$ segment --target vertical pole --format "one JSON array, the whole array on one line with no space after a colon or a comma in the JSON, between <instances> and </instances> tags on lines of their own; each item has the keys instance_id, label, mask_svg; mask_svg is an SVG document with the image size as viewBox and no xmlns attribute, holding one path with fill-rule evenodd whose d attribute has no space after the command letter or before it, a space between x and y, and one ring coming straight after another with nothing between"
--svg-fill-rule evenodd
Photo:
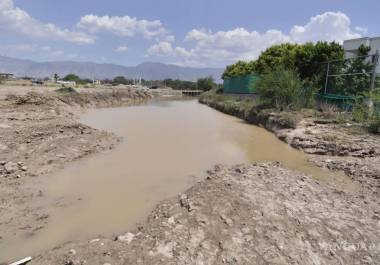
<instances>
[{"instance_id":1,"label":"vertical pole","mask_svg":"<svg viewBox=\"0 0 380 265\"><path fill-rule=\"evenodd\" d=\"M326 78L324 92L326 95L327 91L328 82L329 74L330 66L330 62L328 62L327 65Z\"/></svg>"},{"instance_id":2,"label":"vertical pole","mask_svg":"<svg viewBox=\"0 0 380 265\"><path fill-rule=\"evenodd\" d=\"M374 55L373 66L372 76L371 80L371 84L370 91L373 91L375 87L376 75L376 69L378 64L379 56L379 52L380 51L376 50L376 54Z\"/></svg>"}]
</instances>

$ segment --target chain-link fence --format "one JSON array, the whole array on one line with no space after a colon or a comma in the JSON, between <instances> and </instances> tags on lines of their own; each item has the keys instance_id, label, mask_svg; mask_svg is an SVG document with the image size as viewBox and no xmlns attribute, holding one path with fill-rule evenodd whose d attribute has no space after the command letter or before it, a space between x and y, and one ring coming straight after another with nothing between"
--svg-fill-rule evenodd
<instances>
[{"instance_id":1,"label":"chain-link fence","mask_svg":"<svg viewBox=\"0 0 380 265\"><path fill-rule=\"evenodd\" d=\"M342 60L335 60L322 63L325 67L325 73L320 75L323 79L321 80L324 84L323 88L319 91L318 100L325 103L335 105L344 110L352 110L357 101L358 97L367 94L371 91L380 90L380 67L378 63L379 59L379 55L377 51L376 54L363 56L358 56L354 58L349 58Z\"/></svg>"},{"instance_id":2,"label":"chain-link fence","mask_svg":"<svg viewBox=\"0 0 380 265\"><path fill-rule=\"evenodd\" d=\"M379 56L378 51L376 54L364 56L359 56L354 58L350 58L342 60L337 60L329 61L324 63L326 71L325 76L325 82L323 90L323 94L334 94L347 96L351 96L363 93L364 92L368 92L375 89L380 89L380 67L378 66Z\"/></svg>"}]
</instances>

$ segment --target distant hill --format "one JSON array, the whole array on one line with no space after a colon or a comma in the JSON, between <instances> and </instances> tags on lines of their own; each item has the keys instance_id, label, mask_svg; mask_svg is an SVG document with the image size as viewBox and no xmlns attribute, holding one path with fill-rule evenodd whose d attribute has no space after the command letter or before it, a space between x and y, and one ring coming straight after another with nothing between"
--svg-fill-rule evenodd
<instances>
[{"instance_id":1,"label":"distant hill","mask_svg":"<svg viewBox=\"0 0 380 265\"><path fill-rule=\"evenodd\" d=\"M83 78L91 78L100 79L111 78L122 75L128 78L137 78L141 76L143 79L150 80L161 80L166 78L179 79L189 81L194 81L201 77L212 76L219 82L223 71L221 68L202 68L182 67L180 66L167 64L150 62L131 67L113 64L103 64L88 62L60 61L50 62L37 62L30 60L17 59L3 56L0 56L0 72L4 72L11 73L17 76L26 76L39 78L50 77L56 73L60 76L64 76L71 73L78 75Z\"/></svg>"}]
</instances>

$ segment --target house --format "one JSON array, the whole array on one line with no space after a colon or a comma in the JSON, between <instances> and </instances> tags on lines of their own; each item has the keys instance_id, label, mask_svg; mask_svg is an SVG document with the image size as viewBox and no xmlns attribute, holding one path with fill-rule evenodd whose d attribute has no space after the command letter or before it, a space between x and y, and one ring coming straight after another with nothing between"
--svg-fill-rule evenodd
<instances>
[{"instance_id":1,"label":"house","mask_svg":"<svg viewBox=\"0 0 380 265\"><path fill-rule=\"evenodd\" d=\"M380 53L380 37L372 37L374 38L367 37L363 37L365 38L361 38L346 40L344 41L343 46L345 53L345 57L346 59L350 59L355 58L358 54L358 49L361 45L365 45L371 47L371 51L368 53L371 55L375 55L377 51ZM378 63L376 70L376 74L380 74L380 63Z\"/></svg>"},{"instance_id":2,"label":"house","mask_svg":"<svg viewBox=\"0 0 380 265\"><path fill-rule=\"evenodd\" d=\"M7 73L0 73L0 79L9 79L13 78L13 74Z\"/></svg>"}]
</instances>

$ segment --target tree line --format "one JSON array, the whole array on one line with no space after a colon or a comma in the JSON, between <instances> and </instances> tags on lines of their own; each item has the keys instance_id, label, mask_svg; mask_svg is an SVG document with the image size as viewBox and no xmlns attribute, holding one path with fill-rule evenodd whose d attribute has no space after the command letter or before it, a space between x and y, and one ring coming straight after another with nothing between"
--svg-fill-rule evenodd
<instances>
[{"instance_id":1,"label":"tree line","mask_svg":"<svg viewBox=\"0 0 380 265\"><path fill-rule=\"evenodd\" d=\"M141 85L149 87L153 86L164 87L169 87L176 90L197 90L208 91L219 86L216 84L212 76L208 76L210 77L198 78L196 82L190 81L185 81L177 79L152 80L141 79ZM122 76L117 76L112 79L105 79L101 80L101 84L120 85L133 85L137 83L136 79L129 79ZM93 80L86 78L81 78L77 75L73 74L69 74L62 78L63 81L73 81L79 84L86 84L93 83ZM61 78L56 74L55 74L54 78L56 81Z\"/></svg>"},{"instance_id":2,"label":"tree line","mask_svg":"<svg viewBox=\"0 0 380 265\"><path fill-rule=\"evenodd\" d=\"M260 75L265 75L282 70L294 72L297 77L306 84L317 88L321 90L325 87L327 70L332 76L327 79L328 92L344 95L355 95L369 90L370 86L370 82L373 66L372 61L368 59L371 48L363 45L359 47L357 57L351 60L345 59L343 46L338 43L334 42L319 41L315 43L295 44L285 43L287 44L274 45L263 51L257 59L248 62L240 61L226 67L222 77L224 79L238 76L242 76L254 73Z\"/></svg>"}]
</instances>

